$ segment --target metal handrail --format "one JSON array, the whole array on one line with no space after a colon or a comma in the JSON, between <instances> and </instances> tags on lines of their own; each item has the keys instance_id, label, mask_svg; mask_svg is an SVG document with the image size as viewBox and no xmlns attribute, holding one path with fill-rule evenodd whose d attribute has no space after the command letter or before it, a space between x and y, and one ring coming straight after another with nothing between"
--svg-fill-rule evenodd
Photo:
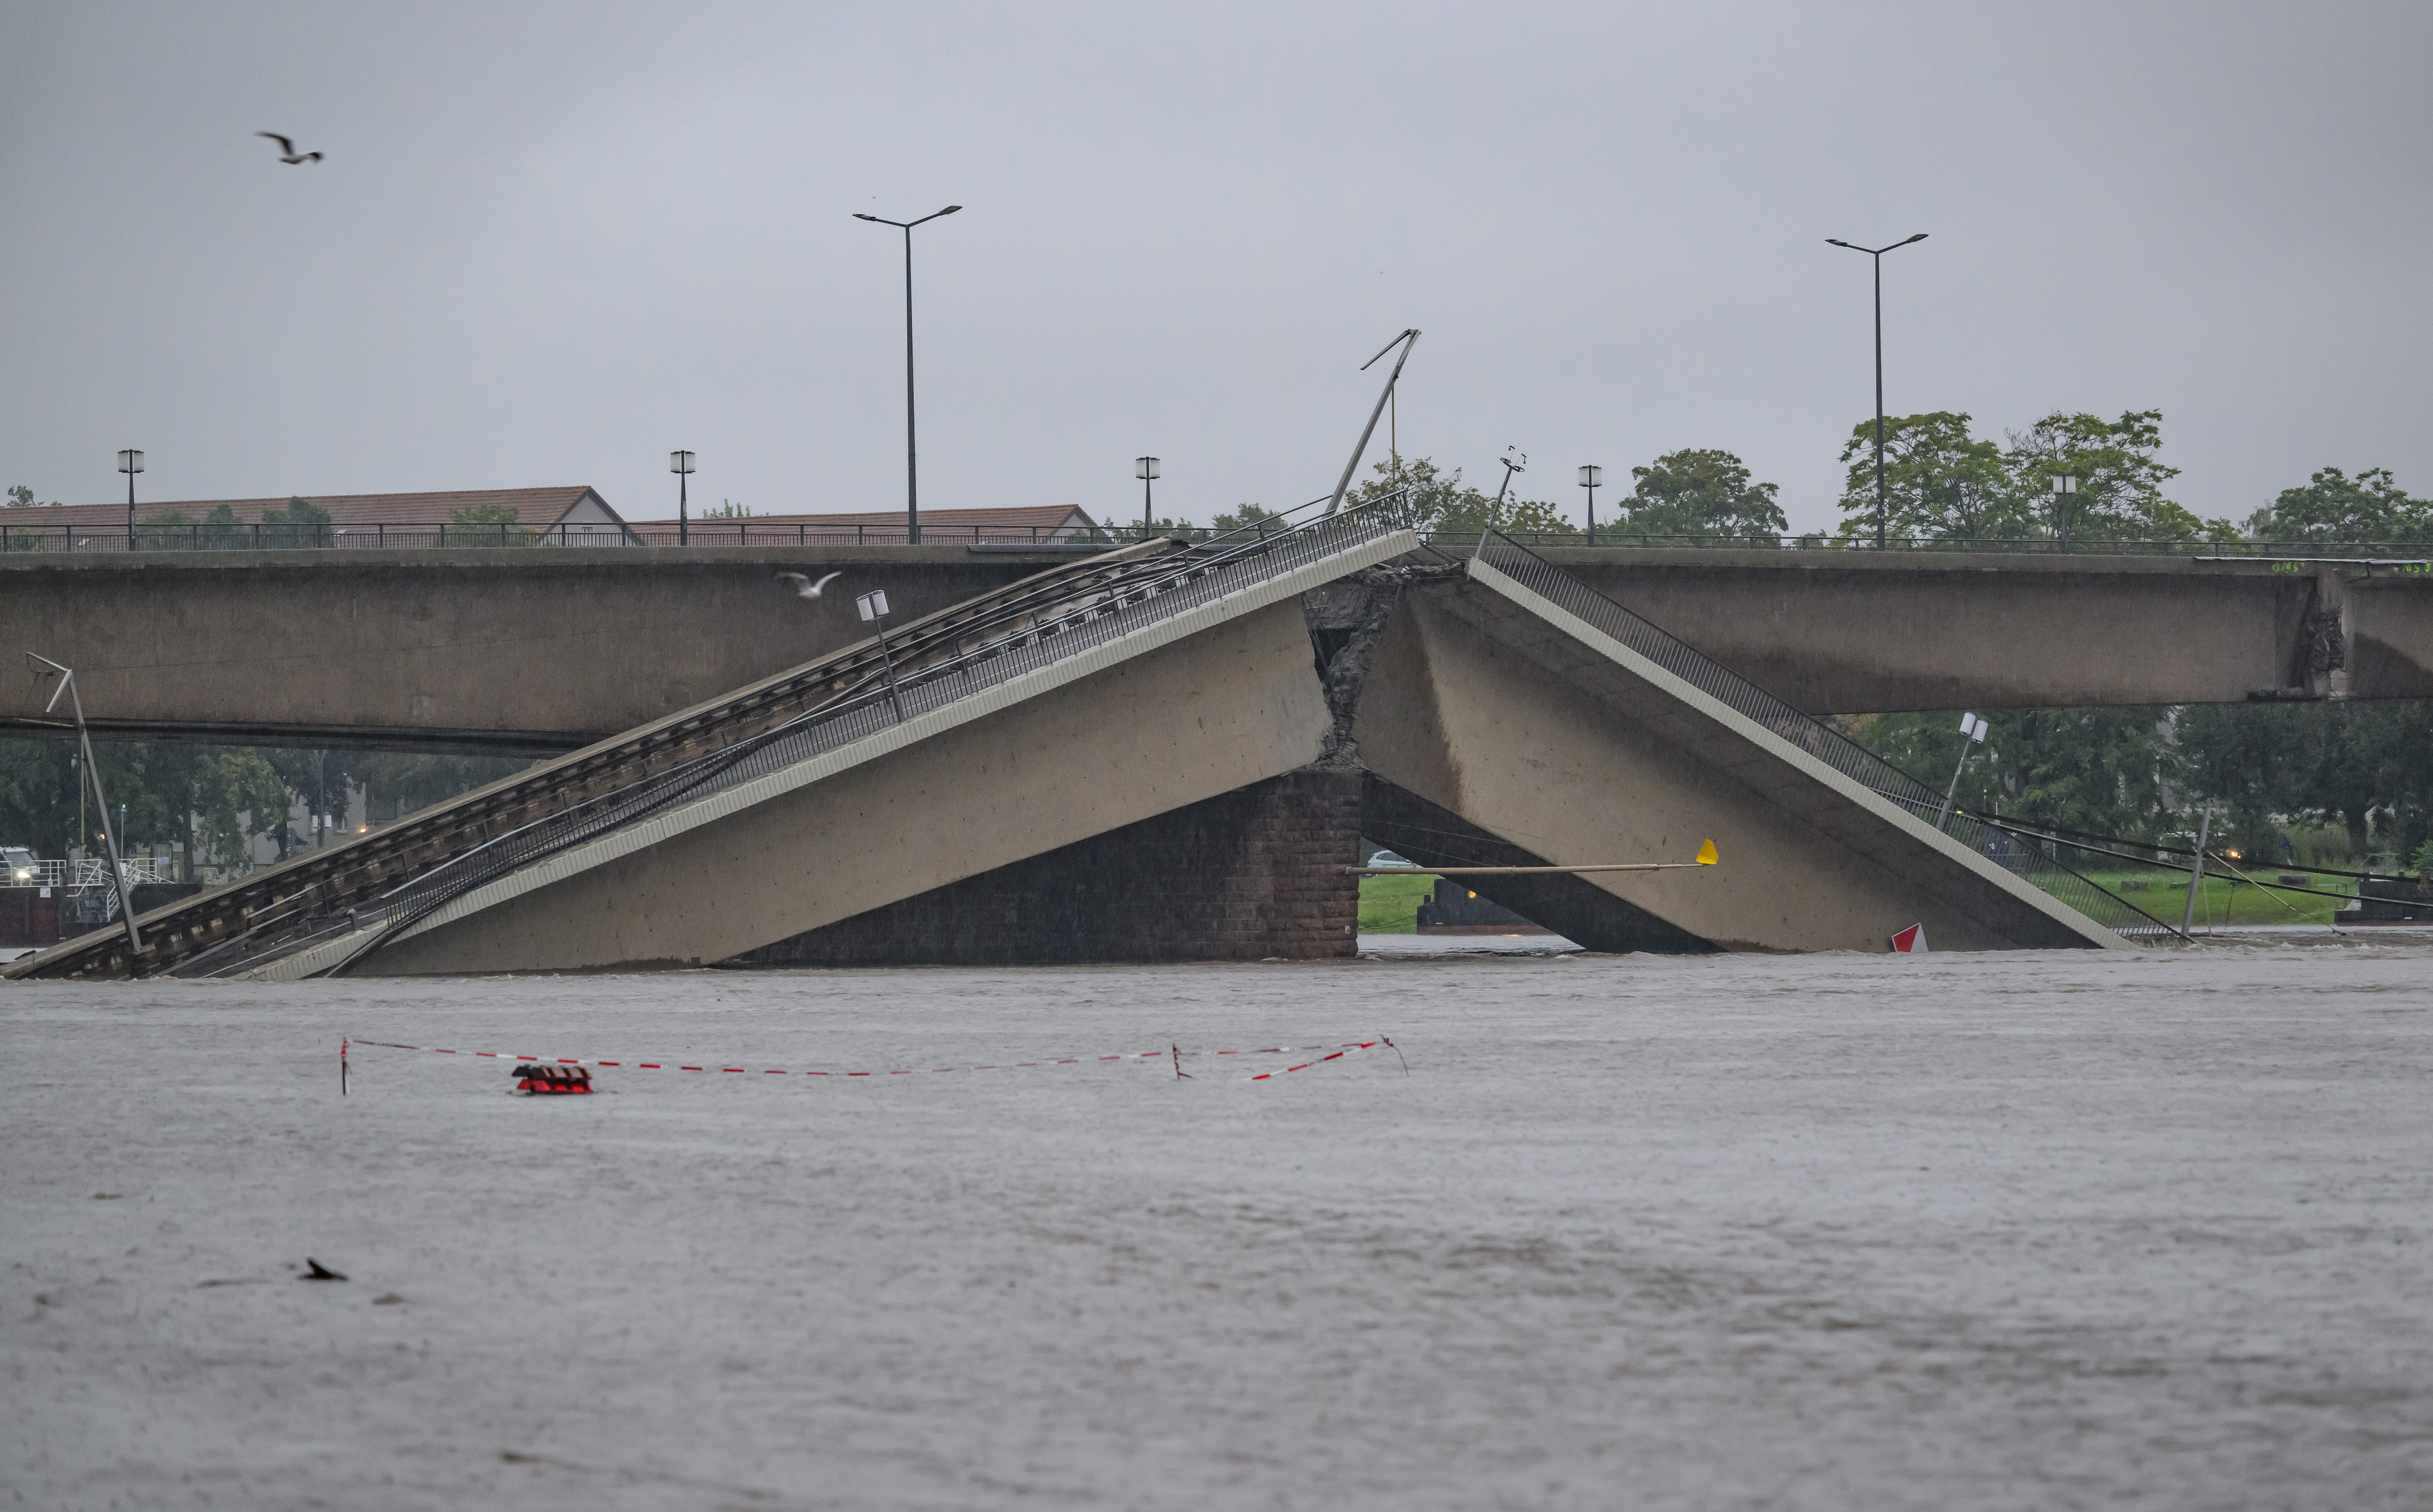
<instances>
[{"instance_id":1,"label":"metal handrail","mask_svg":"<svg viewBox=\"0 0 2433 1512\"><path fill-rule=\"evenodd\" d=\"M1932 825L1942 810L1943 795L1829 725L1744 678L1508 537L1492 531L1482 534L1475 550L1476 557L1838 772ZM2178 935L2174 930L2073 870L2045 850L1963 810L1954 812L1944 832L2118 934L2135 938Z\"/></svg>"},{"instance_id":2,"label":"metal handrail","mask_svg":"<svg viewBox=\"0 0 2433 1512\"><path fill-rule=\"evenodd\" d=\"M680 534L674 526L375 521L335 525L248 522L121 526L77 526L15 522L0 510L0 552L41 552L676 547ZM2147 555L2271 560L2422 561L2433 555L2433 542L2281 541L2075 537L2069 541L2024 536L1894 535L1880 549L1871 540L1816 533L1772 535L1655 534L1601 526L1591 541L1583 530L1494 531L1507 539L1541 549L1884 552L2091 556ZM691 521L686 544L692 548L898 546L910 543L904 525L772 523L748 518ZM1104 523L1086 526L923 525L923 544L1055 550L1108 550L1150 537L1136 525ZM1449 549L1471 550L1482 534L1476 526L1419 526L1425 540ZM1292 510L1229 533L1271 534L1287 528ZM1204 528L1184 526L1181 537L1197 542L1220 538Z\"/></svg>"}]
</instances>

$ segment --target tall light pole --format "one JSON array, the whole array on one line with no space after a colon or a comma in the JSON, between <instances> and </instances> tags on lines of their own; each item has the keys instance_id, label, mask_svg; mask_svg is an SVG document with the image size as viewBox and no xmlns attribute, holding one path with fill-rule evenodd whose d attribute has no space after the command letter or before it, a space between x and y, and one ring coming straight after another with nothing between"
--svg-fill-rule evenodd
<instances>
[{"instance_id":1,"label":"tall light pole","mask_svg":"<svg viewBox=\"0 0 2433 1512\"><path fill-rule=\"evenodd\" d=\"M917 451L914 415L914 365L911 246L910 232L914 227L960 211L961 205L950 205L938 212L911 222L897 222L858 212L854 217L874 223L897 227L904 231L906 295L908 496L908 544L919 544L921 539L917 502Z\"/></svg>"},{"instance_id":2,"label":"tall light pole","mask_svg":"<svg viewBox=\"0 0 2433 1512\"><path fill-rule=\"evenodd\" d=\"M1585 465L1578 468L1578 484L1588 491L1587 521L1588 525L1587 532L1588 544L1592 547L1594 543L1594 524L1593 502L1595 489L1602 484L1602 469L1600 466Z\"/></svg>"},{"instance_id":3,"label":"tall light pole","mask_svg":"<svg viewBox=\"0 0 2433 1512\"><path fill-rule=\"evenodd\" d=\"M672 472L679 476L680 499L679 530L679 546L689 544L689 511L688 491L689 478L695 470L695 454L689 450L674 450L670 453Z\"/></svg>"},{"instance_id":4,"label":"tall light pole","mask_svg":"<svg viewBox=\"0 0 2433 1512\"><path fill-rule=\"evenodd\" d=\"M1161 475L1159 457L1144 455L1135 459L1135 476L1144 482L1144 502L1143 535L1145 540L1152 530L1151 508L1151 496L1152 481Z\"/></svg>"},{"instance_id":5,"label":"tall light pole","mask_svg":"<svg viewBox=\"0 0 2433 1512\"><path fill-rule=\"evenodd\" d=\"M1886 547L1886 517L1887 513L1883 447L1883 382L1880 258L1887 251L1927 239L1927 233L1917 233L1901 241L1878 248L1866 248L1837 239L1827 239L1829 244L1866 253L1874 259L1875 312L1875 354L1876 403L1875 444L1878 508L1877 513L1876 546L1880 551Z\"/></svg>"},{"instance_id":6,"label":"tall light pole","mask_svg":"<svg viewBox=\"0 0 2433 1512\"><path fill-rule=\"evenodd\" d=\"M142 450L127 449L117 452L117 468L128 476L128 525L129 549L133 549L136 521L135 475L145 470L145 453Z\"/></svg>"}]
</instances>

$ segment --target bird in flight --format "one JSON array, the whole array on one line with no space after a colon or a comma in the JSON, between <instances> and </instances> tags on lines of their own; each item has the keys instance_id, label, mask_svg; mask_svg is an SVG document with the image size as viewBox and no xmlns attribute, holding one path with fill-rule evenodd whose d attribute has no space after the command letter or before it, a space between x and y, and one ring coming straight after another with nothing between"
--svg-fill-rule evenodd
<instances>
[{"instance_id":1,"label":"bird in flight","mask_svg":"<svg viewBox=\"0 0 2433 1512\"><path fill-rule=\"evenodd\" d=\"M791 580L797 585L796 589L798 596L808 598L820 598L824 587L842 572L833 571L813 582L805 574L793 572L782 572L775 575L780 580Z\"/></svg>"},{"instance_id":2,"label":"bird in flight","mask_svg":"<svg viewBox=\"0 0 2433 1512\"><path fill-rule=\"evenodd\" d=\"M282 154L281 160L283 163L292 164L322 161L324 155L319 151L298 154L289 137L275 132L258 131L256 135L273 140L279 144Z\"/></svg>"}]
</instances>

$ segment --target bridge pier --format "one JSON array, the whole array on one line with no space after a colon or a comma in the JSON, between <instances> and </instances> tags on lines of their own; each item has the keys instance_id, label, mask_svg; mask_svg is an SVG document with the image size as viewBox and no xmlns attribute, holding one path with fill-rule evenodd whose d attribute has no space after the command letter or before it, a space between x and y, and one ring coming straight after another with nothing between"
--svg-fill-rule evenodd
<instances>
[{"instance_id":1,"label":"bridge pier","mask_svg":"<svg viewBox=\"0 0 2433 1512\"><path fill-rule=\"evenodd\" d=\"M1361 817L1361 777L1354 772L1300 771L1267 779L816 928L721 962L735 967L971 966L1343 958L1356 949L1357 884L1343 868L1355 863Z\"/></svg>"}]
</instances>

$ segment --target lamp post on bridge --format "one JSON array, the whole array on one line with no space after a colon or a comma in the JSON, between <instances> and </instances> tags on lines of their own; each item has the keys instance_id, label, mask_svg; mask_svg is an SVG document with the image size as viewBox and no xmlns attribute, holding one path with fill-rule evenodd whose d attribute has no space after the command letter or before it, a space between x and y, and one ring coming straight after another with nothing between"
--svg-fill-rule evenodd
<instances>
[{"instance_id":1,"label":"lamp post on bridge","mask_svg":"<svg viewBox=\"0 0 2433 1512\"><path fill-rule=\"evenodd\" d=\"M679 546L689 544L688 484L689 476L695 471L695 454L689 450L675 450L671 452L671 471L679 476L680 494Z\"/></svg>"},{"instance_id":2,"label":"lamp post on bridge","mask_svg":"<svg viewBox=\"0 0 2433 1512\"><path fill-rule=\"evenodd\" d=\"M1601 466L1584 465L1578 468L1578 484L1587 490L1587 539L1590 546L1594 546L1594 522L1593 504L1595 489L1602 484L1602 469Z\"/></svg>"},{"instance_id":3,"label":"lamp post on bridge","mask_svg":"<svg viewBox=\"0 0 2433 1512\"><path fill-rule=\"evenodd\" d=\"M1902 241L1878 248L1867 248L1837 239L1827 238L1829 244L1866 253L1874 260L1876 416L1875 437L1877 496L1876 548L1880 551L1886 547L1886 517L1887 513L1883 447L1883 382L1880 258L1885 252L1927 239L1928 233L1917 233Z\"/></svg>"},{"instance_id":4,"label":"lamp post on bridge","mask_svg":"<svg viewBox=\"0 0 2433 1512\"><path fill-rule=\"evenodd\" d=\"M2059 544L2065 552L2068 547L2071 517L2074 512L2074 497L2078 489L2079 478L2074 472L2066 471L2052 478L2052 489L2055 500Z\"/></svg>"},{"instance_id":5,"label":"lamp post on bridge","mask_svg":"<svg viewBox=\"0 0 2433 1512\"><path fill-rule=\"evenodd\" d=\"M125 449L117 452L117 469L128 476L128 546L131 551L134 545L136 519L135 475L145 470L145 453L142 450Z\"/></svg>"},{"instance_id":6,"label":"lamp post on bridge","mask_svg":"<svg viewBox=\"0 0 2433 1512\"><path fill-rule=\"evenodd\" d=\"M1160 458L1145 455L1135 459L1135 477L1144 482L1143 538L1147 540L1152 530L1151 494L1152 481L1161 476Z\"/></svg>"},{"instance_id":7,"label":"lamp post on bridge","mask_svg":"<svg viewBox=\"0 0 2433 1512\"><path fill-rule=\"evenodd\" d=\"M898 222L861 212L854 212L855 219L899 228L904 233L906 297L908 494L908 544L920 544L921 538L917 501L917 448L915 443L912 273L910 229L930 220L957 212L963 207L950 204L940 211L911 222Z\"/></svg>"}]
</instances>

